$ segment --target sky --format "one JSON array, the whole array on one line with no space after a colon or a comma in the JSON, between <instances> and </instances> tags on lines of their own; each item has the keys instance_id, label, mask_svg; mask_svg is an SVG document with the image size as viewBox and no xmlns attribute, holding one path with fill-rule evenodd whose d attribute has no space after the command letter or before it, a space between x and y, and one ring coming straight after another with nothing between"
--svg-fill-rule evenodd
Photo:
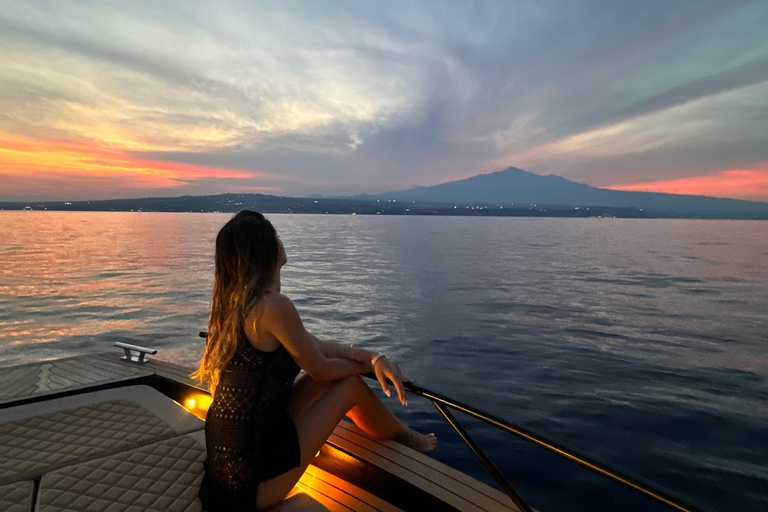
<instances>
[{"instance_id":1,"label":"sky","mask_svg":"<svg viewBox=\"0 0 768 512\"><path fill-rule=\"evenodd\" d=\"M706 195L768 201L768 1L649 0L595 1L578 0L494 1L240 1L1 1L0 6L0 200L60 199L65 200L255 192L294 196L375 193L451 181L515 166L541 175L553 174L598 187Z\"/></svg>"}]
</instances>

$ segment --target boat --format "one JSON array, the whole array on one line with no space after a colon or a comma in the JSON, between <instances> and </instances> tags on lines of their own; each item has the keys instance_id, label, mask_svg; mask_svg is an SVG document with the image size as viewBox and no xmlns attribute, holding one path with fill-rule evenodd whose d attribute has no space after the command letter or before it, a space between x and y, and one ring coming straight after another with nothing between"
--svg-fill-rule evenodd
<instances>
[{"instance_id":1,"label":"boat","mask_svg":"<svg viewBox=\"0 0 768 512\"><path fill-rule=\"evenodd\" d=\"M205 387L188 377L193 369L154 358L156 349L116 342L118 350L0 368L0 510L9 512L118 511L202 511L197 492L202 479L205 454L204 420L212 398ZM431 401L469 447L498 484L498 489L394 441L373 439L347 420L341 421L287 498L270 510L277 512L406 512L415 511L458 512L526 512L532 510L509 483L452 414L454 409L554 452L637 491L675 510L691 512L697 508L632 476L610 468L600 462L470 406L408 382L407 391Z\"/></svg>"}]
</instances>

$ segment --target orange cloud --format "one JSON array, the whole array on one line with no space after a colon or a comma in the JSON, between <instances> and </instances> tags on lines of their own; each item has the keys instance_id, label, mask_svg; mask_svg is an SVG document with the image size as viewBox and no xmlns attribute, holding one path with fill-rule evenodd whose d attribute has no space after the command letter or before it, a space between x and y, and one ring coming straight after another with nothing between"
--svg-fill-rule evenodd
<instances>
[{"instance_id":1,"label":"orange cloud","mask_svg":"<svg viewBox=\"0 0 768 512\"><path fill-rule=\"evenodd\" d=\"M150 189L157 188L178 188L201 178L230 178L241 179L265 176L252 171L149 160L134 157L122 150L101 146L92 142L38 139L0 132L0 177L5 183L5 193L33 195L39 193L35 182L47 183L49 189L52 182L60 182L62 187L69 189L72 181L90 183L110 181L113 187Z\"/></svg>"},{"instance_id":2,"label":"orange cloud","mask_svg":"<svg viewBox=\"0 0 768 512\"><path fill-rule=\"evenodd\" d=\"M715 174L644 183L611 185L604 188L616 190L658 192L674 194L688 194L762 201L768 201L768 161L752 169L739 169L725 170Z\"/></svg>"}]
</instances>

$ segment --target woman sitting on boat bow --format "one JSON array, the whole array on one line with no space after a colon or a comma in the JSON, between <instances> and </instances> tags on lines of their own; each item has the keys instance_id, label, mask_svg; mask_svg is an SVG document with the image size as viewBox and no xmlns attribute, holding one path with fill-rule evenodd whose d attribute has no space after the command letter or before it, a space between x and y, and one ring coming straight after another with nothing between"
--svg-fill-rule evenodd
<instances>
[{"instance_id":1,"label":"woman sitting on boat bow","mask_svg":"<svg viewBox=\"0 0 768 512\"><path fill-rule=\"evenodd\" d=\"M264 509L282 501L297 482L315 455L345 415L370 436L395 440L422 452L434 450L437 441L434 435L423 435L404 425L359 376L373 370L387 396L392 395L387 379L393 383L401 403L407 404L402 383L404 379L397 364L383 355L347 345L320 340L306 331L292 301L280 292L280 269L287 261L284 247L271 223L259 212L241 211L220 230L216 240L214 289L206 349L195 377L209 382L214 398L206 419L207 458L200 496L204 509L210 512ZM301 368L307 373L294 383Z\"/></svg>"}]
</instances>

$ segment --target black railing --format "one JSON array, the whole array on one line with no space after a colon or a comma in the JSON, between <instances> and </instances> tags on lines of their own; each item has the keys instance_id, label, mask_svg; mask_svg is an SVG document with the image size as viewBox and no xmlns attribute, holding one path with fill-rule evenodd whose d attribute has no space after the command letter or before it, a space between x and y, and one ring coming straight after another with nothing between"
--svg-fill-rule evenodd
<instances>
[{"instance_id":1,"label":"black railing","mask_svg":"<svg viewBox=\"0 0 768 512\"><path fill-rule=\"evenodd\" d=\"M579 453L545 437L501 419L495 416L410 382L404 382L404 386L407 391L430 400L463 440L489 473L522 511L531 511L512 486L469 435L450 412L449 408L454 409L546 449L623 485L675 510L683 512L701 512L700 508L690 504L666 491L655 489L653 484L644 481L639 477L610 467L605 463L587 455ZM369 373L364 376L375 380L375 374Z\"/></svg>"},{"instance_id":2,"label":"black railing","mask_svg":"<svg viewBox=\"0 0 768 512\"><path fill-rule=\"evenodd\" d=\"M446 406L436 401L431 401L437 409L460 436L468 446L472 452L479 460L486 470L496 481L502 489L518 507L523 512L533 512L527 504L506 479L497 468L456 419Z\"/></svg>"}]
</instances>

